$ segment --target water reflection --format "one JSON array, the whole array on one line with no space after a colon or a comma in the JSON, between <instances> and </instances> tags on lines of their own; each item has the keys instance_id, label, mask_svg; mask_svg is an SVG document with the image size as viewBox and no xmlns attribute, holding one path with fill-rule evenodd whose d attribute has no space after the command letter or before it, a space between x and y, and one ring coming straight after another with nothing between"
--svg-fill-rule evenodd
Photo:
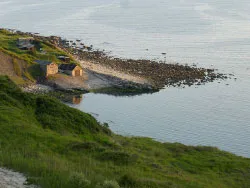
<instances>
[{"instance_id":1,"label":"water reflection","mask_svg":"<svg viewBox=\"0 0 250 188\"><path fill-rule=\"evenodd\" d=\"M57 98L63 102L66 103L73 105L77 105L81 104L81 103L83 99L83 95L75 95L69 94L66 94L62 95L58 97Z\"/></svg>"},{"instance_id":2,"label":"water reflection","mask_svg":"<svg viewBox=\"0 0 250 188\"><path fill-rule=\"evenodd\" d=\"M83 96L73 96L72 99L72 104L73 104L77 105L81 103L83 99Z\"/></svg>"}]
</instances>

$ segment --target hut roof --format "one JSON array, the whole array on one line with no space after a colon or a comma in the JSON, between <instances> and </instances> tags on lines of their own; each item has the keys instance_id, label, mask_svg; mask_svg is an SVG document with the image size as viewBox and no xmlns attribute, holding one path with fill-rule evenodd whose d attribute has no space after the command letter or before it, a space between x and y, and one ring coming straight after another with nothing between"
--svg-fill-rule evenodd
<instances>
[{"instance_id":1,"label":"hut roof","mask_svg":"<svg viewBox=\"0 0 250 188\"><path fill-rule=\"evenodd\" d=\"M66 56L59 56L56 58L61 59L70 59L70 57Z\"/></svg>"},{"instance_id":2,"label":"hut roof","mask_svg":"<svg viewBox=\"0 0 250 188\"><path fill-rule=\"evenodd\" d=\"M61 64L60 66L59 64L59 69L64 70L70 70L71 71L78 65L74 64Z\"/></svg>"},{"instance_id":3,"label":"hut roof","mask_svg":"<svg viewBox=\"0 0 250 188\"><path fill-rule=\"evenodd\" d=\"M37 60L35 60L35 62L41 65L48 65L52 63L51 61Z\"/></svg>"},{"instance_id":4,"label":"hut roof","mask_svg":"<svg viewBox=\"0 0 250 188\"><path fill-rule=\"evenodd\" d=\"M20 47L18 48L33 48L36 47L32 44L20 44Z\"/></svg>"},{"instance_id":5,"label":"hut roof","mask_svg":"<svg viewBox=\"0 0 250 188\"><path fill-rule=\"evenodd\" d=\"M18 40L34 40L34 38L32 37L25 37L21 38L18 38Z\"/></svg>"}]
</instances>

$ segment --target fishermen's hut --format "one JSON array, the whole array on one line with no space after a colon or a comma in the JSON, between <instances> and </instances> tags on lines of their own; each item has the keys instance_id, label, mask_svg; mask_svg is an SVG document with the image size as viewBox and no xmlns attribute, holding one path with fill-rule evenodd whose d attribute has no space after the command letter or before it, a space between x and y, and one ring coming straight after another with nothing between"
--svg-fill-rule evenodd
<instances>
[{"instance_id":1,"label":"fishermen's hut","mask_svg":"<svg viewBox=\"0 0 250 188\"><path fill-rule=\"evenodd\" d=\"M33 44L34 42L34 38L32 37L27 37L25 38L19 38L17 41L17 45L19 49L32 51L33 49L34 51L35 47Z\"/></svg>"},{"instance_id":2,"label":"fishermen's hut","mask_svg":"<svg viewBox=\"0 0 250 188\"><path fill-rule=\"evenodd\" d=\"M57 64L50 61L38 60L34 61L40 65L40 67L45 74L46 76L53 75L58 73L58 66Z\"/></svg>"},{"instance_id":3,"label":"fishermen's hut","mask_svg":"<svg viewBox=\"0 0 250 188\"><path fill-rule=\"evenodd\" d=\"M83 75L83 71L81 67L75 64L63 64L59 65L59 71L62 72L71 76L81 76Z\"/></svg>"}]
</instances>

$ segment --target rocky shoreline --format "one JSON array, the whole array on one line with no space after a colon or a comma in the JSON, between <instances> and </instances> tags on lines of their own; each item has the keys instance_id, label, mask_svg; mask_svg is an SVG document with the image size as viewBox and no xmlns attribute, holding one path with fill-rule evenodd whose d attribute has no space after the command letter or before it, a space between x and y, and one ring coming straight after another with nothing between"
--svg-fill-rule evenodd
<instances>
[{"instance_id":1,"label":"rocky shoreline","mask_svg":"<svg viewBox=\"0 0 250 188\"><path fill-rule=\"evenodd\" d=\"M105 74L98 73L90 70L85 70L89 78L88 80L84 81L82 85L72 84L72 82L77 82L76 79L78 79L73 77L71 81L67 80L67 81L60 79L55 79L39 81L39 83L25 86L21 87L24 92L32 93L37 94L45 94L54 96L58 95L54 93L60 93L61 96L63 92L66 95L79 95L91 92L96 93L102 93L114 95L118 96L129 95L136 95L144 93L150 93L160 91L152 88L150 84L144 83L138 83L126 80L121 79L117 77L112 76Z\"/></svg>"},{"instance_id":2,"label":"rocky shoreline","mask_svg":"<svg viewBox=\"0 0 250 188\"><path fill-rule=\"evenodd\" d=\"M93 64L101 65L117 71L123 72L130 75L135 76L146 79L154 89L160 89L166 86L184 86L199 85L219 79L226 79L229 77L227 75L215 72L215 69L197 68L196 66L182 65L176 63L174 64L169 64L162 62L158 62L149 60L141 59L138 60L130 59L112 58L102 51L95 51L90 48L86 48L85 46L81 46L81 43L76 41L72 43L59 37L50 39L50 42L72 55L81 62L89 62Z\"/></svg>"},{"instance_id":3,"label":"rocky shoreline","mask_svg":"<svg viewBox=\"0 0 250 188\"><path fill-rule=\"evenodd\" d=\"M131 88L131 87L148 90L157 91L167 86L182 87L194 85L199 85L214 81L220 79L226 79L230 76L223 74L219 73L214 69L199 68L195 66L181 65L177 63L173 64L148 60L140 59L139 60L115 58L108 55L103 51L93 50L93 46L87 46L80 40L71 41L55 36L48 36L50 37L41 36L37 33L29 33L18 31L13 31L18 34L31 36L38 40L41 40L52 44L56 47L68 53L71 58L76 60L83 66L88 63L91 65L84 68L88 71L96 72L95 70L90 68L93 66L101 66L102 72L97 72L95 74L106 75L108 79L116 85L118 79L120 84L118 88ZM123 73L142 80L146 81L142 83L134 79L128 79L107 73L104 69L110 69L114 71Z\"/></svg>"},{"instance_id":4,"label":"rocky shoreline","mask_svg":"<svg viewBox=\"0 0 250 188\"><path fill-rule=\"evenodd\" d=\"M46 94L50 92L54 91L54 88L47 85L41 84L32 84L30 85L21 87L21 89L25 92L39 94Z\"/></svg>"}]
</instances>

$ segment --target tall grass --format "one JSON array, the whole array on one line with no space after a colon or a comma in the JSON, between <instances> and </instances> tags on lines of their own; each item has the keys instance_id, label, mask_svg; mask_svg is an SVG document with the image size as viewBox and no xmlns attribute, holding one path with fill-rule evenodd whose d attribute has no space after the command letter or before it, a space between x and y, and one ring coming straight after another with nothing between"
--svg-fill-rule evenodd
<instances>
[{"instance_id":1,"label":"tall grass","mask_svg":"<svg viewBox=\"0 0 250 188\"><path fill-rule=\"evenodd\" d=\"M22 92L8 77L0 76L0 166L8 167L21 172L28 176L29 182L39 185L44 188L89 187L123 187L127 188L132 187L146 187L150 188L181 187L250 187L250 160L210 147L197 147L187 146L180 144L160 143L148 138L130 137L119 136L107 131L107 126L100 124L90 115L69 107L52 98L44 96L38 96Z\"/></svg>"},{"instance_id":2,"label":"tall grass","mask_svg":"<svg viewBox=\"0 0 250 188\"><path fill-rule=\"evenodd\" d=\"M17 76L21 77L22 76L22 72L20 67L17 61L17 59L13 59L13 64L14 70Z\"/></svg>"}]
</instances>

